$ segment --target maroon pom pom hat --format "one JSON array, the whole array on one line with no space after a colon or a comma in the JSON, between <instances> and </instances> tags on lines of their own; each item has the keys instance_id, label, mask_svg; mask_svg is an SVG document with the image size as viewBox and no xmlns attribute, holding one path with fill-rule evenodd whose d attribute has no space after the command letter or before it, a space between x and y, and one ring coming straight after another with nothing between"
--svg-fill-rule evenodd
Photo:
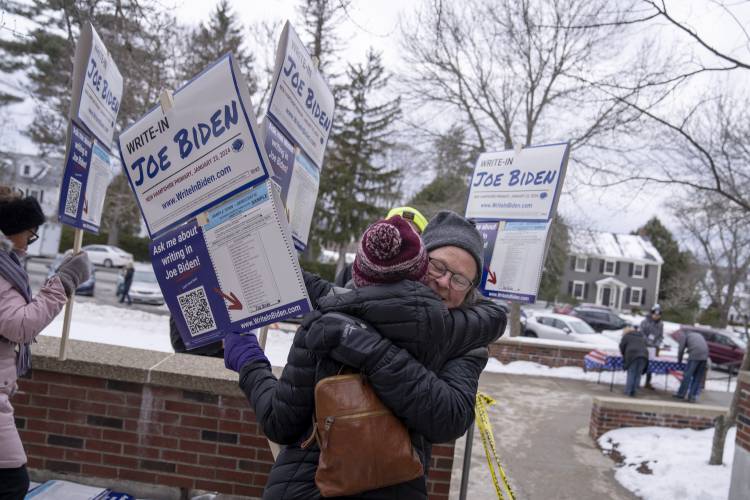
<instances>
[{"instance_id":1,"label":"maroon pom pom hat","mask_svg":"<svg viewBox=\"0 0 750 500\"><path fill-rule=\"evenodd\" d=\"M399 216L394 216L388 219L379 220L366 229L360 241L352 268L352 275L355 287L361 287L373 284L383 284L396 282L406 279L416 281L423 281L426 277L428 261L426 250L420 237L407 221Z\"/></svg>"}]
</instances>

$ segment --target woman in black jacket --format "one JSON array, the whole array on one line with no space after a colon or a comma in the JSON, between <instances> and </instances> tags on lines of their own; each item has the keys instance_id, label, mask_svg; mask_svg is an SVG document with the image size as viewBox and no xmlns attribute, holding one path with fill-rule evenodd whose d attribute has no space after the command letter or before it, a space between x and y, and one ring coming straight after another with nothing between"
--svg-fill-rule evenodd
<instances>
[{"instance_id":1,"label":"woman in black jacket","mask_svg":"<svg viewBox=\"0 0 750 500\"><path fill-rule=\"evenodd\" d=\"M647 372L649 358L648 357L647 340L642 332L632 327L629 327L624 329L619 347L623 358L623 365L625 370L627 370L627 377L626 386L624 394L631 397L635 397L637 389L640 383L640 378L642 374Z\"/></svg>"},{"instance_id":2,"label":"woman in black jacket","mask_svg":"<svg viewBox=\"0 0 750 500\"><path fill-rule=\"evenodd\" d=\"M436 328L444 328L457 340L453 345L460 346L464 331L486 334L489 343L501 335L505 326L505 316L501 309L489 301L478 301L470 306L475 291L471 284L476 284L481 268L481 237L465 218L446 212L433 219L424 234L424 242L430 254L430 289L417 283L406 281L392 285L358 289L343 295L331 295L332 285L306 274L306 282L313 305L322 311L346 312L371 323L382 335L364 329L343 337L336 335L336 324L329 322L323 329L314 327L317 315L308 316L297 334L281 379L274 377L253 336L228 335L225 358L227 366L240 372L240 383L256 413L259 424L269 439L287 446L276 459L263 498L320 498L314 480L319 454L317 446L302 450L300 444L309 436L314 406L313 385L322 378L335 374L342 363L362 371L382 400L404 423L410 431L413 444L428 472L432 443L446 442L461 436L472 422L479 376L487 360L487 350L483 348L469 352L457 358L436 362L441 367L433 372L396 344L429 334ZM425 476L409 482L361 494L356 498L427 498ZM440 302L450 308L449 314Z\"/></svg>"}]
</instances>

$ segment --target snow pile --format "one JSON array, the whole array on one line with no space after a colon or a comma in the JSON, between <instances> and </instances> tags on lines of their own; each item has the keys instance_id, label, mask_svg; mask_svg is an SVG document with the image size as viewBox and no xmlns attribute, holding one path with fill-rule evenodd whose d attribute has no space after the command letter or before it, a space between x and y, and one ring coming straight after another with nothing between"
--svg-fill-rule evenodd
<instances>
[{"instance_id":1,"label":"snow pile","mask_svg":"<svg viewBox=\"0 0 750 500\"><path fill-rule=\"evenodd\" d=\"M734 451L736 429L732 428L727 435L723 459L724 464L720 466L708 465L714 430L675 429L659 427L618 428L599 437L598 443L604 452L620 463L615 473L616 480L627 489L645 500L682 500L688 498L707 500L725 500L728 495Z\"/></svg>"},{"instance_id":2,"label":"snow pile","mask_svg":"<svg viewBox=\"0 0 750 500\"><path fill-rule=\"evenodd\" d=\"M600 373L592 371L584 372L582 367L569 366L557 367L551 367L533 362L525 361L514 361L505 365L494 358L490 358L485 368L487 372L519 375L536 376L580 380L592 382L600 381L608 384L612 379L612 372L607 371ZM653 374L652 379L652 385L659 390L663 390L666 382L666 389L676 392L679 387L680 383L673 375ZM710 380L706 381L706 390L727 392L727 385L726 380ZM614 384L625 386L627 371L621 370L614 372ZM735 391L736 381L732 380L729 391Z\"/></svg>"}]
</instances>

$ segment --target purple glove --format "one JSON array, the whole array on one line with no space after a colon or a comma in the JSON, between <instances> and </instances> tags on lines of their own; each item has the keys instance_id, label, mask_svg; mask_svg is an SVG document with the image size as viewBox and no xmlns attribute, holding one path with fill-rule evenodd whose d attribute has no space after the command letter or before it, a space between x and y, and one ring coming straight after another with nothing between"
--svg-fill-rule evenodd
<instances>
[{"instance_id":1,"label":"purple glove","mask_svg":"<svg viewBox=\"0 0 750 500\"><path fill-rule=\"evenodd\" d=\"M259 345L257 338L254 333L228 333L224 340L224 353L225 367L239 373L243 367L250 362L261 361L270 364L268 359Z\"/></svg>"}]
</instances>

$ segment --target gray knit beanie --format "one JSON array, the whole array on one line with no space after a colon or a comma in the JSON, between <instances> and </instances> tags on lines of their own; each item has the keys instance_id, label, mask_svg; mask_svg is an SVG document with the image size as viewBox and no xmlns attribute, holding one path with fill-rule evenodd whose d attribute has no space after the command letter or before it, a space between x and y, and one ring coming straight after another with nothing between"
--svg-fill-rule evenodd
<instances>
[{"instance_id":1,"label":"gray knit beanie","mask_svg":"<svg viewBox=\"0 0 750 500\"><path fill-rule=\"evenodd\" d=\"M482 268L483 238L472 222L452 211L439 211L430 221L421 236L428 252L441 247L450 246L458 247L468 252L475 260L477 267L477 279L482 275Z\"/></svg>"}]
</instances>

